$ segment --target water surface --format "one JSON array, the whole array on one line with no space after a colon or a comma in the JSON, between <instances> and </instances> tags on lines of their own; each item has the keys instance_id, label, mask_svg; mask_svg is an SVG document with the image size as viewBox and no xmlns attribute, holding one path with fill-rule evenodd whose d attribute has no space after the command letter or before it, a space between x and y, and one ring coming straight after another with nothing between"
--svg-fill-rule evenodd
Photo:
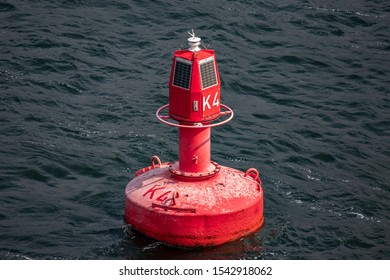
<instances>
[{"instance_id":1,"label":"water surface","mask_svg":"<svg viewBox=\"0 0 390 280\"><path fill-rule=\"evenodd\" d=\"M52 0L44 1L0 1L0 259L389 259L390 123L390 30L390 7L388 1L290 1L140 1L109 0L103 1ZM222 83L222 102L234 109L235 117L229 124L212 130L212 159L220 164L243 170L254 167L261 172L265 197L265 223L262 229L252 235L222 246L197 250L186 250L170 247L144 237L123 223L124 188L135 172L149 164L151 156L157 155L164 161L175 161L177 157L177 130L159 123L154 116L155 110L168 102L168 82L173 50L186 47L187 31L192 29L203 39L204 47L215 49Z\"/></svg>"}]
</instances>

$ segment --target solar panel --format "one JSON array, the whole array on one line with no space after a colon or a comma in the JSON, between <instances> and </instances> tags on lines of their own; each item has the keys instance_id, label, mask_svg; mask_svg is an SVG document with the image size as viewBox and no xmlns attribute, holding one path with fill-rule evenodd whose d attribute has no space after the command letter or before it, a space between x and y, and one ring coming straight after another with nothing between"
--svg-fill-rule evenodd
<instances>
[{"instance_id":1,"label":"solar panel","mask_svg":"<svg viewBox=\"0 0 390 280\"><path fill-rule=\"evenodd\" d=\"M189 61L182 59L177 58L175 62L175 67L173 81L173 85L177 86L182 88L189 89L190 83L192 65L191 61Z\"/></svg>"},{"instance_id":2,"label":"solar panel","mask_svg":"<svg viewBox=\"0 0 390 280\"><path fill-rule=\"evenodd\" d=\"M204 89L217 84L217 79L216 74L214 61L214 57L210 57L199 62L201 75L202 87Z\"/></svg>"}]
</instances>

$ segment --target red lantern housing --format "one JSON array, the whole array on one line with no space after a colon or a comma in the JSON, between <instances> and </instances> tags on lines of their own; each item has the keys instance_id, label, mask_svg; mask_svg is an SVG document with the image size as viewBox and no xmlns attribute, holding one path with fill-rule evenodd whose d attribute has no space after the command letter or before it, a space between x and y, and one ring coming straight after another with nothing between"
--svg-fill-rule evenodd
<instances>
[{"instance_id":1,"label":"red lantern housing","mask_svg":"<svg viewBox=\"0 0 390 280\"><path fill-rule=\"evenodd\" d=\"M185 50L175 51L172 66L169 87L169 114L172 119L185 122L205 122L214 120L220 117L220 81L214 51L210 50L202 50L195 52Z\"/></svg>"}]
</instances>

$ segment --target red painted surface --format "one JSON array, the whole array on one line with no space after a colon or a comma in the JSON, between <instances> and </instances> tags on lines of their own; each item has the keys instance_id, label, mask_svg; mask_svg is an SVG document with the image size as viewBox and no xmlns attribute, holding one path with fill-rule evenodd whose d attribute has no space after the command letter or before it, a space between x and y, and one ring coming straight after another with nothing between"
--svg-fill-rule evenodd
<instances>
[{"instance_id":1,"label":"red painted surface","mask_svg":"<svg viewBox=\"0 0 390 280\"><path fill-rule=\"evenodd\" d=\"M191 128L185 128L181 127L179 130L179 167L181 171L188 172L202 172L208 169L210 165L210 128L199 128L195 129Z\"/></svg>"},{"instance_id":2,"label":"red painted surface","mask_svg":"<svg viewBox=\"0 0 390 280\"><path fill-rule=\"evenodd\" d=\"M224 105L220 105L220 81L214 51L210 50L188 51L175 51L172 66L169 87L169 116L180 124L164 123L179 127L179 160L172 163L167 162L162 163L155 155L152 159L152 165L144 168L136 172L136 177L128 183L125 192L125 221L146 235L169 244L184 247L213 246L237 239L255 231L263 224L263 191L257 169L250 168L245 173L231 168L218 165L210 159L210 123L227 113L233 115L233 111L221 112L220 106L228 108ZM191 64L191 79L187 89L173 84L175 65L177 59L187 65ZM216 82L206 88L202 86L202 79L199 65L205 63L204 59L213 60L216 78ZM157 114L160 121L169 117Z\"/></svg>"}]
</instances>

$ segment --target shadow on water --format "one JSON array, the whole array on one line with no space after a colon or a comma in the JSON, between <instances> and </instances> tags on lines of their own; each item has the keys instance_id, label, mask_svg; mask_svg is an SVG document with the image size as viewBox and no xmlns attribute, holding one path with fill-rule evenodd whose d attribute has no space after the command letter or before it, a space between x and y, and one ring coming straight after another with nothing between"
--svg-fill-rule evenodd
<instances>
[{"instance_id":1,"label":"shadow on water","mask_svg":"<svg viewBox=\"0 0 390 280\"><path fill-rule=\"evenodd\" d=\"M122 237L121 241L112 245L108 248L100 248L93 253L99 255L104 259L117 259L119 255L123 259L140 259L147 260L151 259L162 260L185 260L194 259L205 260L212 259L216 260L225 259L246 259L250 258L250 255L258 257L261 253L262 248L257 239L256 238L256 233L254 233L238 240L214 247L200 248L184 248L171 246L147 237L133 228L131 225L124 225L122 228ZM119 230L116 230L116 234L120 234Z\"/></svg>"},{"instance_id":2,"label":"shadow on water","mask_svg":"<svg viewBox=\"0 0 390 280\"><path fill-rule=\"evenodd\" d=\"M108 230L110 235L114 234L120 241L114 243L107 247L96 248L81 256L80 259L88 259L92 256L99 259L119 259L152 260L189 260L193 259L202 260L210 260L263 259L286 259L286 253L282 250L277 251L273 249L273 244L279 243L278 239L285 235L288 228L288 221L280 221L284 224L272 228L265 222L263 226L255 232L237 240L213 247L197 248L191 248L175 247L153 239L146 236L135 229L130 225L124 225L119 229Z\"/></svg>"}]
</instances>

